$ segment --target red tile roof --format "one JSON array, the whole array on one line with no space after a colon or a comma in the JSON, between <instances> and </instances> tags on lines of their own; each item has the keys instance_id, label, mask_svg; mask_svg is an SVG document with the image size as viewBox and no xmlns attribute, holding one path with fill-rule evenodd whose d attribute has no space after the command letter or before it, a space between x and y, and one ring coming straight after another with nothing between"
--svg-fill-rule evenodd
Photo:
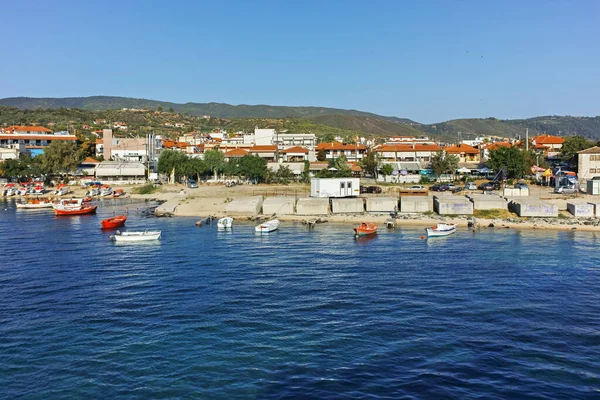
<instances>
[{"instance_id":1,"label":"red tile roof","mask_svg":"<svg viewBox=\"0 0 600 400\"><path fill-rule=\"evenodd\" d=\"M6 134L0 134L0 139L25 140L50 140L48 141L57 140L70 140L74 141L78 139L73 135L28 135Z\"/></svg>"},{"instance_id":2,"label":"red tile roof","mask_svg":"<svg viewBox=\"0 0 600 400\"><path fill-rule=\"evenodd\" d=\"M282 153L303 153L305 154L309 153L309 150L303 147L299 146L295 146L287 149L281 150Z\"/></svg>"},{"instance_id":3,"label":"red tile roof","mask_svg":"<svg viewBox=\"0 0 600 400\"><path fill-rule=\"evenodd\" d=\"M256 145L248 149L249 152L273 152L277 151L277 145Z\"/></svg>"},{"instance_id":4,"label":"red tile roof","mask_svg":"<svg viewBox=\"0 0 600 400\"><path fill-rule=\"evenodd\" d=\"M446 147L443 149L446 153L451 154L459 154L463 153L468 154L479 154L479 150L469 145L465 144L458 144L460 145L455 145Z\"/></svg>"},{"instance_id":5,"label":"red tile roof","mask_svg":"<svg viewBox=\"0 0 600 400\"><path fill-rule=\"evenodd\" d=\"M86 157L82 162L82 164L97 164L101 163L99 161L95 159L90 157Z\"/></svg>"},{"instance_id":6,"label":"red tile roof","mask_svg":"<svg viewBox=\"0 0 600 400\"><path fill-rule=\"evenodd\" d=\"M52 130L39 126L10 126L6 128L5 127L5 132L12 131L17 131L21 132L25 131L32 132L39 132L52 133Z\"/></svg>"},{"instance_id":7,"label":"red tile roof","mask_svg":"<svg viewBox=\"0 0 600 400\"><path fill-rule=\"evenodd\" d=\"M555 136L547 135L539 135L541 136L537 136L532 140L534 140L536 144L546 144L544 145L553 144L563 144L565 140L564 138Z\"/></svg>"},{"instance_id":8,"label":"red tile roof","mask_svg":"<svg viewBox=\"0 0 600 400\"><path fill-rule=\"evenodd\" d=\"M426 151L440 151L441 149L437 144L433 145L429 144L417 144L413 147L412 145L406 144L386 144L378 147L375 151L378 152L412 152L417 151L421 152Z\"/></svg>"},{"instance_id":9,"label":"red tile roof","mask_svg":"<svg viewBox=\"0 0 600 400\"><path fill-rule=\"evenodd\" d=\"M486 145L484 148L488 150L496 150L502 147L510 148L511 146L512 145L508 142L494 142L496 143L491 143Z\"/></svg>"},{"instance_id":10,"label":"red tile roof","mask_svg":"<svg viewBox=\"0 0 600 400\"><path fill-rule=\"evenodd\" d=\"M226 152L224 155L226 157L243 157L248 155L249 153L248 151L241 149L237 149L237 148Z\"/></svg>"},{"instance_id":11,"label":"red tile roof","mask_svg":"<svg viewBox=\"0 0 600 400\"><path fill-rule=\"evenodd\" d=\"M332 142L334 143L320 143L316 146L317 151L322 150L355 150L353 151L360 150L366 150L366 146L362 145L359 145L345 144L337 142Z\"/></svg>"}]
</instances>

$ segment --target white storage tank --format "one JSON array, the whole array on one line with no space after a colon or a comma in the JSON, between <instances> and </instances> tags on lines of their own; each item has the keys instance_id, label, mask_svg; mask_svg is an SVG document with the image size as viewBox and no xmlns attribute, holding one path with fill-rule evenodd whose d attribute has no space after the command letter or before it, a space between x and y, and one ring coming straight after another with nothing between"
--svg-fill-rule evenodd
<instances>
[{"instance_id":1,"label":"white storage tank","mask_svg":"<svg viewBox=\"0 0 600 400\"><path fill-rule=\"evenodd\" d=\"M336 198L345 197L355 197L360 195L360 178L313 178L311 181L311 197L325 197L327 198L332 197Z\"/></svg>"}]
</instances>

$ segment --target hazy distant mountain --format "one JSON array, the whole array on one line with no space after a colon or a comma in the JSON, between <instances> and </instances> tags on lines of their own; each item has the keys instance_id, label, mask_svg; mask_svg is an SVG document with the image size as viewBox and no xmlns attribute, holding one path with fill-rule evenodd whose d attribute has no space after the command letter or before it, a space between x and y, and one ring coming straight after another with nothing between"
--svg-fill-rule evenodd
<instances>
[{"instance_id":1,"label":"hazy distant mountain","mask_svg":"<svg viewBox=\"0 0 600 400\"><path fill-rule=\"evenodd\" d=\"M261 105L233 105L221 103L188 103L182 104L160 101L143 99L107 96L92 96L90 97L53 98L40 98L18 97L0 99L0 106L8 106L23 109L50 108L77 108L89 110L102 110L128 108L140 108L152 110L162 107L165 111L171 108L178 113L198 116L207 115L220 118L284 118L288 117L305 118L334 114L371 117L401 123L415 123L411 120L395 117L388 117L362 111L320 107L296 107Z\"/></svg>"},{"instance_id":2,"label":"hazy distant mountain","mask_svg":"<svg viewBox=\"0 0 600 400\"><path fill-rule=\"evenodd\" d=\"M249 119L254 118L271 119L300 118L325 128L329 127L350 132L356 132L380 136L408 135L415 136L429 135L437 139L452 142L481 136L524 137L526 128L529 128L530 135L545 133L562 136L580 135L592 139L600 139L600 117L546 116L515 120L500 120L495 118L475 119L459 119L426 125L404 118L384 116L362 111L320 107L298 107L259 105L240 105L236 106L222 103L190 103L182 104L153 100L107 96L93 96L91 97L56 98L39 98L17 97L0 99L0 106L14 107L24 110L64 108L90 110L119 110L123 108L139 108L154 110L161 106L165 112L172 107L175 112L192 116L209 115L213 117L231 119Z\"/></svg>"}]
</instances>

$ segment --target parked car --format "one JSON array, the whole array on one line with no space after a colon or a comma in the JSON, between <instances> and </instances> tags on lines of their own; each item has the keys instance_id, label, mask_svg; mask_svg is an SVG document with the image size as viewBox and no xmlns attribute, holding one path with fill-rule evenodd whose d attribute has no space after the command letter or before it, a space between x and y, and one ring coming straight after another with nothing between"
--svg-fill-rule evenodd
<instances>
[{"instance_id":1,"label":"parked car","mask_svg":"<svg viewBox=\"0 0 600 400\"><path fill-rule=\"evenodd\" d=\"M499 190L500 188L500 182L494 181L488 181L490 182L485 182L479 185L479 189L482 190L486 191L493 190Z\"/></svg>"},{"instance_id":2,"label":"parked car","mask_svg":"<svg viewBox=\"0 0 600 400\"><path fill-rule=\"evenodd\" d=\"M458 193L463 191L466 189L463 187L456 187L452 190L454 194L455 193Z\"/></svg>"},{"instance_id":3,"label":"parked car","mask_svg":"<svg viewBox=\"0 0 600 400\"><path fill-rule=\"evenodd\" d=\"M571 194L576 193L576 189L573 187L569 187L561 186L557 188L556 187L554 191L555 193L566 194Z\"/></svg>"},{"instance_id":4,"label":"parked car","mask_svg":"<svg viewBox=\"0 0 600 400\"><path fill-rule=\"evenodd\" d=\"M467 182L465 185L465 190L477 190L477 184L476 186L475 182Z\"/></svg>"},{"instance_id":5,"label":"parked car","mask_svg":"<svg viewBox=\"0 0 600 400\"><path fill-rule=\"evenodd\" d=\"M434 191L441 192L448 191L449 189L447 185L443 184L433 184L435 185L430 186L429 190Z\"/></svg>"},{"instance_id":6,"label":"parked car","mask_svg":"<svg viewBox=\"0 0 600 400\"><path fill-rule=\"evenodd\" d=\"M187 185L188 188L198 188L198 185L196 181L194 180L188 180Z\"/></svg>"},{"instance_id":7,"label":"parked car","mask_svg":"<svg viewBox=\"0 0 600 400\"><path fill-rule=\"evenodd\" d=\"M446 183L448 184L444 184L447 186L448 190L454 192L456 190L456 186L452 183Z\"/></svg>"},{"instance_id":8,"label":"parked car","mask_svg":"<svg viewBox=\"0 0 600 400\"><path fill-rule=\"evenodd\" d=\"M382 188L378 186L360 186L360 193L382 193Z\"/></svg>"},{"instance_id":9,"label":"parked car","mask_svg":"<svg viewBox=\"0 0 600 400\"><path fill-rule=\"evenodd\" d=\"M413 185L408 188L408 190L426 190L425 186L421 185Z\"/></svg>"},{"instance_id":10,"label":"parked car","mask_svg":"<svg viewBox=\"0 0 600 400\"><path fill-rule=\"evenodd\" d=\"M527 184L523 182L519 182L519 183L514 184L514 188L523 189L528 189L528 185Z\"/></svg>"}]
</instances>

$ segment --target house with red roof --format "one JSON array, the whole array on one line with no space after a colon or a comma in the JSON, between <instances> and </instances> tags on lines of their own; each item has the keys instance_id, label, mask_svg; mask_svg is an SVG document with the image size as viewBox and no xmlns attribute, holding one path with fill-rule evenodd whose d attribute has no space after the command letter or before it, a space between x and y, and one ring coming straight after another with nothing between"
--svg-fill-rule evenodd
<instances>
[{"instance_id":1,"label":"house with red roof","mask_svg":"<svg viewBox=\"0 0 600 400\"><path fill-rule=\"evenodd\" d=\"M26 150L33 156L38 155L43 153L45 147L55 141L64 141L75 142L77 137L66 132L59 132L55 133L50 129L40 126L19 126L15 125L0 129L0 147L7 147L13 145L24 145Z\"/></svg>"},{"instance_id":2,"label":"house with red roof","mask_svg":"<svg viewBox=\"0 0 600 400\"><path fill-rule=\"evenodd\" d=\"M510 142L502 141L504 142L499 142L489 143L481 145L479 149L480 153L480 160L484 162L488 160L491 151L498 150L498 149L503 147L508 148L512 147L511 143Z\"/></svg>"},{"instance_id":3,"label":"house with red roof","mask_svg":"<svg viewBox=\"0 0 600 400\"><path fill-rule=\"evenodd\" d=\"M284 162L303 162L308 159L309 151L308 149L300 146L295 146L286 149L280 150L280 154Z\"/></svg>"},{"instance_id":4,"label":"house with red roof","mask_svg":"<svg viewBox=\"0 0 600 400\"><path fill-rule=\"evenodd\" d=\"M561 137L548 135L546 134L537 136L532 139L532 144L536 150L542 151L545 158L550 159L557 158L560 154L560 150L564 143L565 139Z\"/></svg>"},{"instance_id":5,"label":"house with red roof","mask_svg":"<svg viewBox=\"0 0 600 400\"><path fill-rule=\"evenodd\" d=\"M466 144L460 143L462 144L453 145L442 148L447 154L454 155L459 157L459 163L480 163L481 159L480 150L472 146Z\"/></svg>"},{"instance_id":6,"label":"house with red roof","mask_svg":"<svg viewBox=\"0 0 600 400\"><path fill-rule=\"evenodd\" d=\"M316 147L316 152L324 151L327 159L336 159L342 156L345 156L346 160L350 162L353 161L360 161L366 156L367 152L367 147L363 145L358 145L348 144L337 142L330 143L319 143Z\"/></svg>"}]
</instances>

